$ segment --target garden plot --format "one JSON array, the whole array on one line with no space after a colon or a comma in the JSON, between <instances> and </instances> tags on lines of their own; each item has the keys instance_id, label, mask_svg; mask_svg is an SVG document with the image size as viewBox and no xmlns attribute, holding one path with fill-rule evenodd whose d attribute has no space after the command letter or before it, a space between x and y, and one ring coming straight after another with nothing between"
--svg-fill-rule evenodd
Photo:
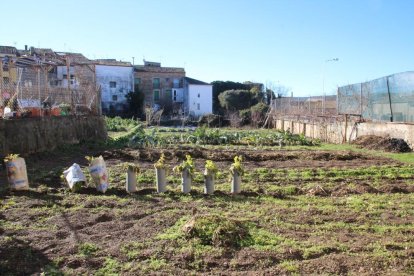
<instances>
[{"instance_id":1,"label":"garden plot","mask_svg":"<svg viewBox=\"0 0 414 276\"><path fill-rule=\"evenodd\" d=\"M221 145L211 146L186 145L139 149L90 149L86 148L29 156L26 160L31 187L29 191L12 192L5 190L1 191L0 236L0 271L6 275L45 273L49 275L110 274L133 275L157 273L164 274L265 274L302 273L345 274L414 273L414 171L411 165L357 150L312 150L298 147L281 149L277 146L262 147L245 145L229 146ZM91 187L84 187L77 193L69 192L60 176L62 171L76 161L87 174L87 161L82 157L87 154L96 156L102 154L108 166L110 187L104 195ZM156 193L154 164L162 153L166 156L166 165L170 168L182 162L188 153L193 157L195 164L192 191L188 194L181 194L179 176L167 171L168 188L166 193ZM242 155L245 173L242 179L242 192L238 195L230 194L230 166L235 155ZM213 160L218 168L214 195L203 195L203 171L206 160ZM140 165L137 192L130 194L125 191L125 166L126 162Z\"/></svg>"}]
</instances>

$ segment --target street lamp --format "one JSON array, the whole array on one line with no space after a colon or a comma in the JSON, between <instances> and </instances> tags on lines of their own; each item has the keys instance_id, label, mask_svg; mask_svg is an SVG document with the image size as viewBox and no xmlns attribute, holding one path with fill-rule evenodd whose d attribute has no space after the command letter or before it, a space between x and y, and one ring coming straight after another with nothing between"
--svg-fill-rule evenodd
<instances>
[{"instance_id":1,"label":"street lamp","mask_svg":"<svg viewBox=\"0 0 414 276\"><path fill-rule=\"evenodd\" d=\"M335 62L339 61L339 58L331 58L333 59L329 59L325 60L323 72L323 108L322 112L323 110L323 116L325 113L325 104L326 100L325 85L325 78L326 68L326 64L329 62Z\"/></svg>"}]
</instances>

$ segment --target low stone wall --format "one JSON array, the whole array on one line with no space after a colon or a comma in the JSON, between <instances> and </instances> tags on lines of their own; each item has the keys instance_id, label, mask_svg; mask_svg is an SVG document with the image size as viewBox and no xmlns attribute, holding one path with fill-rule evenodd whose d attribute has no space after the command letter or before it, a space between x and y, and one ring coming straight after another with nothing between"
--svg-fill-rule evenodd
<instances>
[{"instance_id":1,"label":"low stone wall","mask_svg":"<svg viewBox=\"0 0 414 276\"><path fill-rule=\"evenodd\" d=\"M17 153L21 154L46 151L51 150L61 145L78 143L81 141L106 140L107 134L105 123L103 117L99 116L89 116L85 117L75 116L60 116L58 117L26 118L13 120L0 120L0 138L1 154L4 155L11 153Z\"/></svg>"},{"instance_id":2,"label":"low stone wall","mask_svg":"<svg viewBox=\"0 0 414 276\"><path fill-rule=\"evenodd\" d=\"M318 139L325 142L336 143L338 144L351 141L361 136L366 135L389 136L395 138L399 138L404 139L414 150L414 124L389 122L384 123L374 122L367 122L343 121L325 120L327 121L319 120L315 121L308 119L303 119L299 118L295 119L290 118L286 119L282 118L275 118L272 123L274 128L284 130L288 130L295 134L303 134L307 137Z\"/></svg>"},{"instance_id":3,"label":"low stone wall","mask_svg":"<svg viewBox=\"0 0 414 276\"><path fill-rule=\"evenodd\" d=\"M403 139L409 144L412 149L414 149L414 124L402 123L384 123L366 122L364 123L360 123L357 128L357 136L370 135L385 136L389 135L390 137Z\"/></svg>"}]
</instances>

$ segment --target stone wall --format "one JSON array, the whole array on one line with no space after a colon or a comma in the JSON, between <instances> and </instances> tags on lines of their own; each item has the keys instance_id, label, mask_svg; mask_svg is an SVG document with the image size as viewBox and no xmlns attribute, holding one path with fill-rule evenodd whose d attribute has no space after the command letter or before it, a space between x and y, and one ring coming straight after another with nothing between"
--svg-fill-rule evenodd
<instances>
[{"instance_id":1,"label":"stone wall","mask_svg":"<svg viewBox=\"0 0 414 276\"><path fill-rule=\"evenodd\" d=\"M153 93L154 90L159 90L160 92L159 96L160 100L158 103L163 99L172 103L171 94L167 95L167 91L171 91L174 87L173 82L174 79L178 79L180 83L178 88L182 88L185 75L185 72L183 68L157 67L150 67L142 66L134 73L134 77L140 79L140 82L138 86L140 90L145 96L145 105L151 106L154 104ZM153 88L153 78L160 78L160 86L157 88Z\"/></svg>"},{"instance_id":2,"label":"stone wall","mask_svg":"<svg viewBox=\"0 0 414 276\"><path fill-rule=\"evenodd\" d=\"M107 136L105 123L103 117L97 116L89 116L85 117L75 116L62 116L58 117L49 117L27 118L12 120L0 120L0 138L1 154L4 155L11 153L17 153L21 154L39 152L51 150L61 145L78 143L81 141L106 140Z\"/></svg>"},{"instance_id":3,"label":"stone wall","mask_svg":"<svg viewBox=\"0 0 414 276\"><path fill-rule=\"evenodd\" d=\"M303 134L307 137L318 139L325 142L335 143L338 144L351 141L364 135L389 136L393 138L399 138L404 139L414 150L414 124L406 123L384 122L385 123L375 122L357 122L350 120L351 121L320 120L315 120L300 118L274 118L272 124L275 129L288 130L295 134Z\"/></svg>"}]
</instances>

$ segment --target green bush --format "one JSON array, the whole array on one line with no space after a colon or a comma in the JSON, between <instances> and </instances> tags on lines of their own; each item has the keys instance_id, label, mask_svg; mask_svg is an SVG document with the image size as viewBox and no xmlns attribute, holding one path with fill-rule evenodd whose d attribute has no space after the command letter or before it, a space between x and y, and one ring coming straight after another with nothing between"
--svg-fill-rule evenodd
<instances>
[{"instance_id":1,"label":"green bush","mask_svg":"<svg viewBox=\"0 0 414 276\"><path fill-rule=\"evenodd\" d=\"M269 106L261 102L251 107L251 111L252 113L256 112L264 115L266 114L269 108Z\"/></svg>"},{"instance_id":2,"label":"green bush","mask_svg":"<svg viewBox=\"0 0 414 276\"><path fill-rule=\"evenodd\" d=\"M239 115L242 120L242 125L245 125L250 123L251 121L251 115L252 113L250 108L246 109L244 109L239 111Z\"/></svg>"},{"instance_id":3,"label":"green bush","mask_svg":"<svg viewBox=\"0 0 414 276\"><path fill-rule=\"evenodd\" d=\"M223 92L218 96L220 104L222 107L228 110L240 110L248 108L258 103L259 99L257 99L256 94L257 93L253 93L248 90L228 90Z\"/></svg>"},{"instance_id":4,"label":"green bush","mask_svg":"<svg viewBox=\"0 0 414 276\"><path fill-rule=\"evenodd\" d=\"M205 245L209 245L229 247L240 247L243 241L249 237L249 232L246 226L242 222L217 215L205 215L201 216L196 216L184 225L183 230L187 238L195 238L200 240L201 244Z\"/></svg>"},{"instance_id":5,"label":"green bush","mask_svg":"<svg viewBox=\"0 0 414 276\"><path fill-rule=\"evenodd\" d=\"M107 130L116 132L123 131L127 131L139 125L138 121L134 119L124 119L118 116L112 118L110 117L105 117L105 121Z\"/></svg>"}]
</instances>

